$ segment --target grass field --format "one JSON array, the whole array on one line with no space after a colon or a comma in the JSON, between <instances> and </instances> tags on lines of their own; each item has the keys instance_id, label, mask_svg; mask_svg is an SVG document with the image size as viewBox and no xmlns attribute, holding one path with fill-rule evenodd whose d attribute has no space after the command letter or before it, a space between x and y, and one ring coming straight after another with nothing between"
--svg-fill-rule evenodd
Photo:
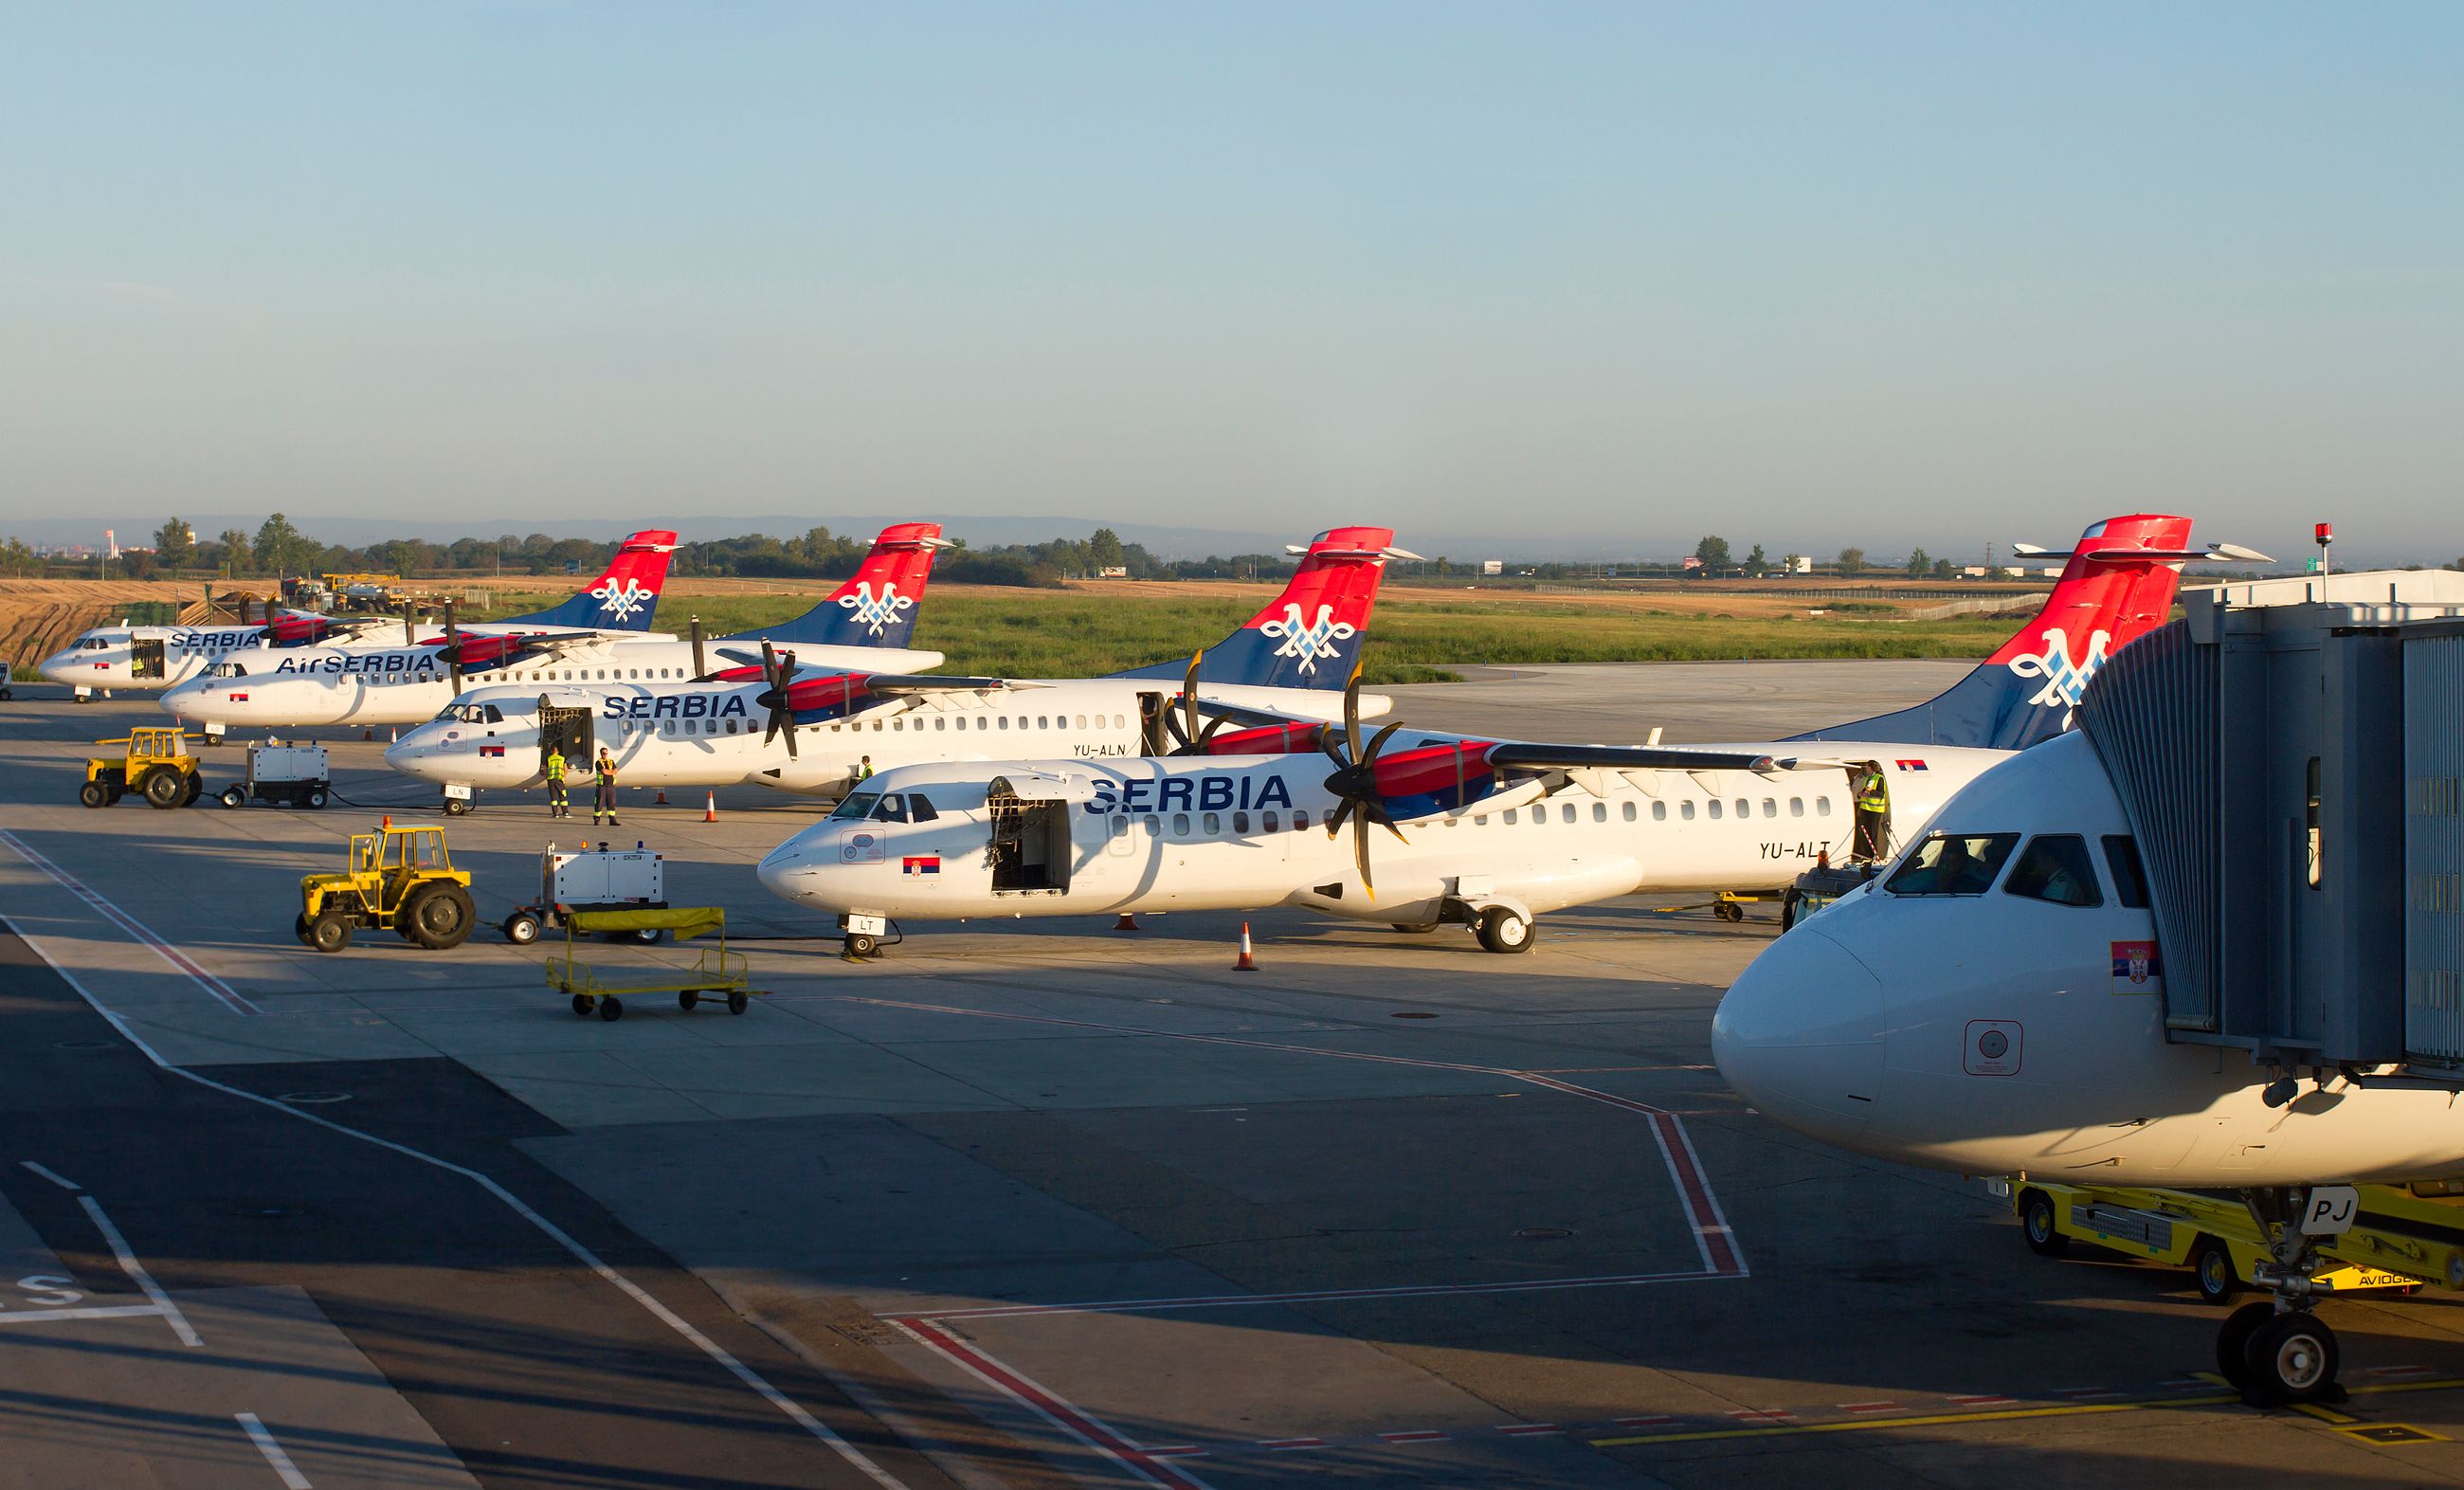
<instances>
[{"instance_id":1,"label":"grass field","mask_svg":"<svg viewBox=\"0 0 2464 1490\"><path fill-rule=\"evenodd\" d=\"M1809 616L1802 610L1757 606L1763 615L1697 609L1681 612L1643 605L1567 603L1564 599L1455 598L1451 592L1413 597L1398 589L1377 611L1364 657L1369 684L1449 680L1461 664L1809 658L1982 657L2016 628L2017 616L1989 615L1918 621L1867 612ZM1177 658L1217 640L1253 613L1272 591L1265 588L1183 585L1092 590L1033 590L935 587L912 645L944 652L953 673L1013 677L1085 677ZM813 597L782 594L671 594L659 610L658 628L681 635L695 612L714 635L783 620L809 609ZM505 594L489 614L514 613L553 604L561 593Z\"/></svg>"}]
</instances>

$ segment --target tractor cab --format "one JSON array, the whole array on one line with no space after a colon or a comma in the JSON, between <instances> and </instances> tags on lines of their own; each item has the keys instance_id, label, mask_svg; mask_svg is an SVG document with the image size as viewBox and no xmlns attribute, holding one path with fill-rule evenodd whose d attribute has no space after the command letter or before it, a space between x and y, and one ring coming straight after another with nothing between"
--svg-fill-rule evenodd
<instances>
[{"instance_id":1,"label":"tractor cab","mask_svg":"<svg viewBox=\"0 0 2464 1490\"><path fill-rule=\"evenodd\" d=\"M441 827L394 828L388 823L378 832L351 835L344 873L302 876L302 909L295 929L302 944L327 953L347 947L355 928L391 929L417 945L438 950L457 945L470 934L474 916L470 874L454 870Z\"/></svg>"}]
</instances>

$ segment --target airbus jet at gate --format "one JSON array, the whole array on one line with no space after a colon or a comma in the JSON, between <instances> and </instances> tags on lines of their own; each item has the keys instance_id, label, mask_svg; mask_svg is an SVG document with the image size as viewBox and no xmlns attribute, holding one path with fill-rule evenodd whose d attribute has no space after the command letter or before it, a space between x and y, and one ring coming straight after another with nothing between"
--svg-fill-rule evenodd
<instances>
[{"instance_id":1,"label":"airbus jet at gate","mask_svg":"<svg viewBox=\"0 0 2464 1490\"><path fill-rule=\"evenodd\" d=\"M2165 619L2188 559L2189 519L2138 515L2099 523L2085 532L2042 611L1977 670L1927 705L1785 741L1683 747L1565 745L1422 734L1391 723L1365 744L1355 718L1341 735L1317 723L1271 723L1207 738L1202 754L1071 763L1028 759L913 767L882 774L763 860L759 873L776 894L839 916L918 920L1287 906L1417 930L1464 923L1491 952L1522 952L1533 945L1535 917L1552 910L1642 891L1731 890L1783 885L1824 855L1845 862L1853 840L1852 771L1872 764L1887 777L1894 822L1913 830L1983 770L2064 729L2085 681L2108 653Z\"/></svg>"},{"instance_id":2,"label":"airbus jet at gate","mask_svg":"<svg viewBox=\"0 0 2464 1490\"><path fill-rule=\"evenodd\" d=\"M397 651L403 620L385 616L336 617L294 610L274 615L265 624L222 626L122 626L91 629L39 664L46 679L74 686L80 701L96 690L172 688L205 677L226 660L245 653L251 672L275 671L281 664L341 667L337 659ZM520 630L548 634L641 633L649 628L675 540L672 531L643 531L627 538L604 573L575 595L548 611L464 628L477 636Z\"/></svg>"},{"instance_id":3,"label":"airbus jet at gate","mask_svg":"<svg viewBox=\"0 0 2464 1490\"><path fill-rule=\"evenodd\" d=\"M1283 593L1201 658L1193 675L1176 665L1092 679L1037 680L913 676L879 662L835 658L781 639L769 658L691 681L589 681L588 685L473 690L387 750L395 767L458 791L542 785L543 744L553 736L570 760L587 758L597 744L610 747L627 786L703 787L753 784L797 793L839 794L868 756L877 770L918 761L972 760L1022 752L1087 758L1128 757L1162 747L1163 735L1205 732L1171 702L1184 692L1221 705L1325 719L1335 714L1389 559L1418 557L1392 546L1391 529L1350 526L1317 535Z\"/></svg>"},{"instance_id":4,"label":"airbus jet at gate","mask_svg":"<svg viewBox=\"0 0 2464 1490\"><path fill-rule=\"evenodd\" d=\"M908 523L885 528L854 576L807 613L781 625L714 638L706 648L671 637L631 639L593 632L552 629L559 612L542 612L548 630L512 623L468 628L419 642L334 656L289 657L277 652L228 656L214 673L166 694L164 707L216 729L256 725L280 728L339 724L415 724L434 718L471 680L537 683L696 677L711 663L734 668L759 662L760 642L768 639L849 665L862 661L899 672L938 665L941 654L904 649L936 550L947 545L936 523ZM634 601L646 616L668 560L662 549L649 589Z\"/></svg>"}]
</instances>

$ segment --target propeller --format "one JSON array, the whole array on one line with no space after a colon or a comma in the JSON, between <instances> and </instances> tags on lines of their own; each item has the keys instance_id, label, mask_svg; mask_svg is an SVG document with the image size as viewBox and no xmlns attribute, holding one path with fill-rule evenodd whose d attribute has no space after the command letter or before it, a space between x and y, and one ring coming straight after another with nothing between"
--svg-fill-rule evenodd
<instances>
[{"instance_id":1,"label":"propeller","mask_svg":"<svg viewBox=\"0 0 2464 1490\"><path fill-rule=\"evenodd\" d=\"M1178 745L1168 753L1177 756L1202 755L1228 717L1219 716L1201 724L1198 694L1198 684L1203 655L1202 650L1193 656L1185 675L1177 711L1168 706L1162 717L1166 728Z\"/></svg>"},{"instance_id":2,"label":"propeller","mask_svg":"<svg viewBox=\"0 0 2464 1490\"><path fill-rule=\"evenodd\" d=\"M1365 892L1375 900L1367 837L1372 824L1383 826L1400 841L1409 841L1386 812L1376 780L1375 764L1391 737L1401 727L1401 721L1389 722L1364 744L1358 708L1361 667L1356 663L1344 691L1343 749L1338 748L1331 729L1320 735L1319 745L1337 769L1324 782L1327 789L1340 800L1337 809L1326 818L1329 837L1338 836L1347 820L1353 825L1355 864Z\"/></svg>"},{"instance_id":3,"label":"propeller","mask_svg":"<svg viewBox=\"0 0 2464 1490\"><path fill-rule=\"evenodd\" d=\"M453 602L450 598L444 602L444 653L448 665L452 694L457 698L462 691L464 675L459 634L455 622Z\"/></svg>"},{"instance_id":4,"label":"propeller","mask_svg":"<svg viewBox=\"0 0 2464 1490\"><path fill-rule=\"evenodd\" d=\"M784 730L787 751L792 761L797 756L796 724L789 699L789 683L795 669L794 653L780 655L766 638L761 644L763 677L768 686L764 697L770 711L763 738L765 748L781 731Z\"/></svg>"},{"instance_id":5,"label":"propeller","mask_svg":"<svg viewBox=\"0 0 2464 1490\"><path fill-rule=\"evenodd\" d=\"M407 598L403 601L402 612L406 647L416 645L414 607L411 601Z\"/></svg>"},{"instance_id":6,"label":"propeller","mask_svg":"<svg viewBox=\"0 0 2464 1490\"><path fill-rule=\"evenodd\" d=\"M710 676L706 663L704 652L704 633L700 617L695 614L691 617L691 644L693 659L694 664L694 681L706 681Z\"/></svg>"}]
</instances>

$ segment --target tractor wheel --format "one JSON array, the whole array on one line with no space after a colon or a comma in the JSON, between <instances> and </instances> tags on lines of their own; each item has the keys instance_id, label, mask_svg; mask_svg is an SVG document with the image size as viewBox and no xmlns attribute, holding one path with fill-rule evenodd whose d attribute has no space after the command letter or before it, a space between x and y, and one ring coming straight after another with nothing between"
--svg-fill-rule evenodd
<instances>
[{"instance_id":1,"label":"tractor wheel","mask_svg":"<svg viewBox=\"0 0 2464 1490\"><path fill-rule=\"evenodd\" d=\"M183 807L192 806L203 793L205 786L201 773L191 772L187 777L186 789L181 803Z\"/></svg>"},{"instance_id":2,"label":"tractor wheel","mask_svg":"<svg viewBox=\"0 0 2464 1490\"><path fill-rule=\"evenodd\" d=\"M304 914L295 918L295 937L304 945L313 945L310 933L311 923Z\"/></svg>"},{"instance_id":3,"label":"tractor wheel","mask_svg":"<svg viewBox=\"0 0 2464 1490\"><path fill-rule=\"evenodd\" d=\"M89 780L80 788L78 798L83 806L90 809L99 809L108 805L111 799L108 788L99 780Z\"/></svg>"},{"instance_id":4,"label":"tractor wheel","mask_svg":"<svg viewBox=\"0 0 2464 1490\"><path fill-rule=\"evenodd\" d=\"M329 953L341 951L350 945L353 934L352 923L341 914L330 910L322 912L307 923L307 944L319 952Z\"/></svg>"},{"instance_id":5,"label":"tractor wheel","mask_svg":"<svg viewBox=\"0 0 2464 1490\"><path fill-rule=\"evenodd\" d=\"M161 810L172 810L184 805L187 789L187 779L179 771L163 767L148 774L143 780L141 789L149 806Z\"/></svg>"},{"instance_id":6,"label":"tractor wheel","mask_svg":"<svg viewBox=\"0 0 2464 1490\"><path fill-rule=\"evenodd\" d=\"M420 946L442 951L458 945L469 937L475 918L474 906L468 892L455 883L435 883L415 892L397 914L405 935Z\"/></svg>"}]
</instances>

